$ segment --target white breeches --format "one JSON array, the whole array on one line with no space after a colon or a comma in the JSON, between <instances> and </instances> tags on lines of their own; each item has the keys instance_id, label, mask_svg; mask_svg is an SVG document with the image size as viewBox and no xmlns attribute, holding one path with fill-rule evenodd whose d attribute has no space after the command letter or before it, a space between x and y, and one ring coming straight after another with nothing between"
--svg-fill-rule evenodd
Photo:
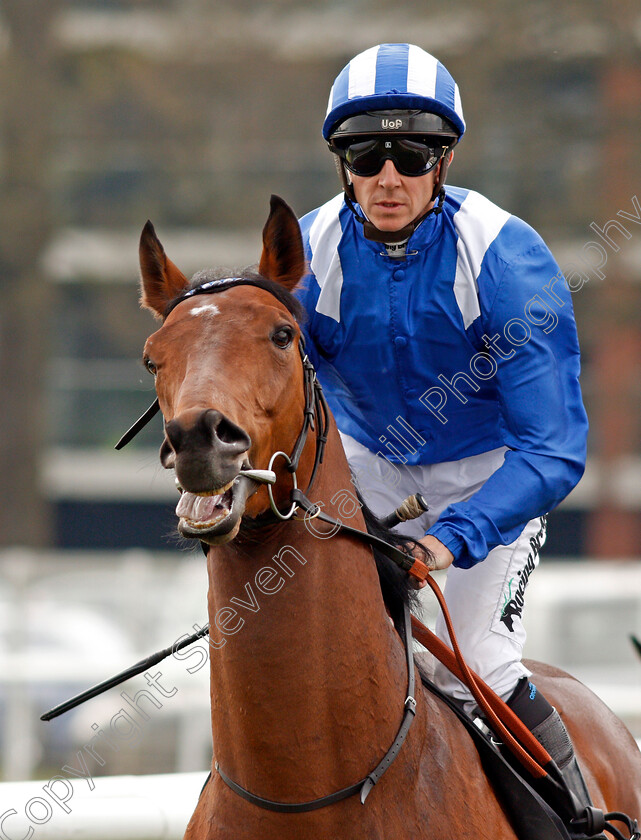
<instances>
[{"instance_id":1,"label":"white breeches","mask_svg":"<svg viewBox=\"0 0 641 840\"><path fill-rule=\"evenodd\" d=\"M526 635L522 620L524 591L530 576L538 564L539 550L545 539L545 518L538 518L528 522L518 538L511 545L495 547L483 561L468 569L449 567L444 593L459 644L467 662L504 700L509 697L519 679L531 674L521 661ZM417 539L422 538L446 507L473 495L503 462L505 449L500 449L455 461L432 465L411 466L391 463L373 453L349 436L341 435L353 475L366 503L377 516L390 514L408 496L420 491L429 505L428 513L411 522L403 523L397 530ZM435 681L448 695L465 702L467 711L471 712L475 705L465 687L442 666L436 664ZM449 645L447 630L440 615L435 626L437 635Z\"/></svg>"}]
</instances>

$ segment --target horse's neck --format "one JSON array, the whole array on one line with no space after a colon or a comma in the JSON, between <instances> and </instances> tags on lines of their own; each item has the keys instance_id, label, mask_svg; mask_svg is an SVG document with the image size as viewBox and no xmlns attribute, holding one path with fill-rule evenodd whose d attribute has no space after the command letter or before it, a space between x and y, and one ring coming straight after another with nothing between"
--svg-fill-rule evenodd
<instances>
[{"instance_id":1,"label":"horse's neck","mask_svg":"<svg viewBox=\"0 0 641 840\"><path fill-rule=\"evenodd\" d=\"M369 772L393 740L401 715L407 679L402 646L386 616L374 563L369 548L339 533L329 537L330 527L315 523L289 522L264 542L234 544L209 552L210 591L209 598L212 692L212 716L215 757L225 771L263 796L277 798L284 785L292 793L308 799L354 781ZM327 451L335 450L320 471L310 498L323 502L323 511L340 515L332 499L345 498L339 491L353 492L349 471L334 428ZM360 512L348 522L365 530Z\"/></svg>"}]
</instances>

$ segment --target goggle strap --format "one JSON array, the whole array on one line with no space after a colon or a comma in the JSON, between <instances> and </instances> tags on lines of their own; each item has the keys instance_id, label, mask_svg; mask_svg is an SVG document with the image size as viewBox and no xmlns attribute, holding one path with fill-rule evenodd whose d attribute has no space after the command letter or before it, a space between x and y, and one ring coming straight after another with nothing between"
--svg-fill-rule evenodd
<instances>
[{"instance_id":1,"label":"goggle strap","mask_svg":"<svg viewBox=\"0 0 641 840\"><path fill-rule=\"evenodd\" d=\"M451 150L451 147L443 147L443 151L440 160L440 166L437 171L437 175L435 181L434 190L432 196L432 201L436 201L440 197L440 202L437 209L435 209L435 214L442 212L443 203L445 196L444 186L449 166L448 154Z\"/></svg>"},{"instance_id":2,"label":"goggle strap","mask_svg":"<svg viewBox=\"0 0 641 840\"><path fill-rule=\"evenodd\" d=\"M336 157L336 164L343 189L345 197L345 201L350 210L359 222L364 225L371 224L367 218L358 212L355 205L356 201L353 186L348 179L344 162L337 154Z\"/></svg>"}]
</instances>

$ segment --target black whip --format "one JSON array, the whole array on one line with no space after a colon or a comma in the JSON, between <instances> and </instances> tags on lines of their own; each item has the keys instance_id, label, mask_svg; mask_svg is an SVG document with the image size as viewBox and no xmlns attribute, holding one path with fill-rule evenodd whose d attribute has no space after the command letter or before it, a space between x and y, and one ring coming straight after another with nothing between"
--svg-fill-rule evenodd
<instances>
[{"instance_id":1,"label":"black whip","mask_svg":"<svg viewBox=\"0 0 641 840\"><path fill-rule=\"evenodd\" d=\"M149 656L116 675L86 690L46 712L39 718L43 721L48 721L74 708L87 700L97 696L152 667L171 655L175 652L188 646L209 633L209 625L207 624L197 632L185 639Z\"/></svg>"},{"instance_id":2,"label":"black whip","mask_svg":"<svg viewBox=\"0 0 641 840\"><path fill-rule=\"evenodd\" d=\"M49 721L141 673L165 659L175 652L188 646L209 633L209 624L206 624L203 628L180 642L176 643L149 656L116 675L104 681L99 683L49 710L39 718L43 721ZM418 516L429 509L422 495L417 493L415 496L407 498L396 511L381 520L387 527L391 527ZM255 480L271 484L276 480L273 472L264 470L249 470L242 473ZM153 406L140 420L155 413L157 409Z\"/></svg>"}]
</instances>

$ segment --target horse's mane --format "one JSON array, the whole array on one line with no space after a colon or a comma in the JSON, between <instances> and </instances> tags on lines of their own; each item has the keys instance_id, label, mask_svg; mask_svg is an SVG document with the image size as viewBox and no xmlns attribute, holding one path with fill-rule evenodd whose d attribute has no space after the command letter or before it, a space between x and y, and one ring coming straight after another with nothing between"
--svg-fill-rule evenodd
<instances>
[{"instance_id":1,"label":"horse's mane","mask_svg":"<svg viewBox=\"0 0 641 840\"><path fill-rule=\"evenodd\" d=\"M372 548L379 578L383 600L397 626L401 618L403 608L406 604L410 608L418 603L418 594L409 575L375 547ZM368 507L363 501L360 491L356 488L357 495L362 506L361 510L369 533L384 540L392 545L410 553L417 544L422 548L413 538L397 533L383 525L380 520Z\"/></svg>"}]
</instances>

